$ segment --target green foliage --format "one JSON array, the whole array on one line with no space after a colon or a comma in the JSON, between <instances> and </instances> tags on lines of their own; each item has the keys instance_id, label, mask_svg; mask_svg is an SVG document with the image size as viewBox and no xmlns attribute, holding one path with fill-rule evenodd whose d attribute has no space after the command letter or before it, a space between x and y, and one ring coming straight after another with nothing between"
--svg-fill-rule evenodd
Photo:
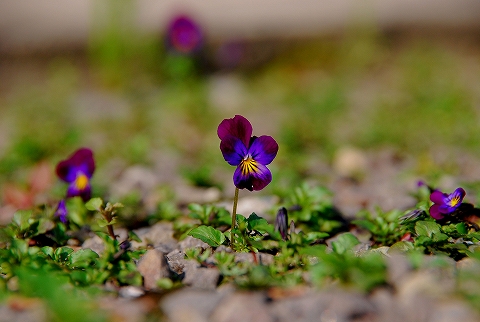
<instances>
[{"instance_id":1,"label":"green foliage","mask_svg":"<svg viewBox=\"0 0 480 322\"><path fill-rule=\"evenodd\" d=\"M190 210L189 217L194 219L198 219L202 225L210 225L214 227L227 226L231 226L231 216L229 212L225 208L212 205L201 205L193 203L188 205L188 209Z\"/></svg>"},{"instance_id":2,"label":"green foliage","mask_svg":"<svg viewBox=\"0 0 480 322\"><path fill-rule=\"evenodd\" d=\"M332 193L323 187L311 187L308 183L304 183L299 187L295 188L288 199L289 211L289 216L295 223L295 225L305 231L320 231L334 234L345 228L346 222L335 209L332 202Z\"/></svg>"},{"instance_id":3,"label":"green foliage","mask_svg":"<svg viewBox=\"0 0 480 322\"><path fill-rule=\"evenodd\" d=\"M384 212L379 209L377 209L375 213L368 211L362 211L356 216L363 219L353 220L352 223L370 232L372 242L377 245L389 246L400 240L400 238L406 233L406 229L400 225L399 219L402 214L402 212L398 210L392 210L388 212Z\"/></svg>"},{"instance_id":4,"label":"green foliage","mask_svg":"<svg viewBox=\"0 0 480 322\"><path fill-rule=\"evenodd\" d=\"M202 225L191 230L188 234L189 235L193 237L197 238L203 241L209 245L213 247L217 247L221 245L225 242L226 239L222 232L212 227L208 226Z\"/></svg>"}]
</instances>

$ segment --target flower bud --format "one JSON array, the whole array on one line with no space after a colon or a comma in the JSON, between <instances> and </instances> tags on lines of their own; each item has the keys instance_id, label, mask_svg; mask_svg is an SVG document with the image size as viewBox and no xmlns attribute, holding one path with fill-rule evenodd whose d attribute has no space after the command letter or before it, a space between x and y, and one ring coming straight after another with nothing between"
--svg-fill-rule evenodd
<instances>
[{"instance_id":1,"label":"flower bud","mask_svg":"<svg viewBox=\"0 0 480 322\"><path fill-rule=\"evenodd\" d=\"M288 237L288 218L287 209L283 207L278 210L275 222L275 230L280 232L281 235L283 240L286 240Z\"/></svg>"}]
</instances>

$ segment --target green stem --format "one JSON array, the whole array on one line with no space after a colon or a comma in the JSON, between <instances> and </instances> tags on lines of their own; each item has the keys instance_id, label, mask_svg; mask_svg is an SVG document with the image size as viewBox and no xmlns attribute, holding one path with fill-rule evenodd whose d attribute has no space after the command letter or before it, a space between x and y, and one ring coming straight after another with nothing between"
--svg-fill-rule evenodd
<instances>
[{"instance_id":1,"label":"green stem","mask_svg":"<svg viewBox=\"0 0 480 322\"><path fill-rule=\"evenodd\" d=\"M235 192L234 200L233 205L232 216L231 235L231 246L233 246L234 240L234 233L233 231L236 225L236 215L238 200L239 192L239 188L236 187Z\"/></svg>"}]
</instances>

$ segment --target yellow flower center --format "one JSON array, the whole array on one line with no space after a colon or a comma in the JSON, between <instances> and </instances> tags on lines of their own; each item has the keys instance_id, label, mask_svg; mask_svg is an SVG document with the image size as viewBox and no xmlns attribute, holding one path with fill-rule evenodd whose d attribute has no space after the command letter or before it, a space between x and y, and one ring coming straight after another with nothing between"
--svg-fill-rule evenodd
<instances>
[{"instance_id":1,"label":"yellow flower center","mask_svg":"<svg viewBox=\"0 0 480 322\"><path fill-rule=\"evenodd\" d=\"M243 176L247 176L247 175L258 171L258 167L257 163L252 157L248 156L242 160L242 161L240 165L241 171Z\"/></svg>"},{"instance_id":2,"label":"yellow flower center","mask_svg":"<svg viewBox=\"0 0 480 322\"><path fill-rule=\"evenodd\" d=\"M459 196L455 196L450 202L450 206L453 207L457 205L460 201L460 197Z\"/></svg>"},{"instance_id":3,"label":"yellow flower center","mask_svg":"<svg viewBox=\"0 0 480 322\"><path fill-rule=\"evenodd\" d=\"M89 180L87 176L83 174L78 174L75 180L75 185L78 190L84 190L87 186L89 182Z\"/></svg>"}]
</instances>

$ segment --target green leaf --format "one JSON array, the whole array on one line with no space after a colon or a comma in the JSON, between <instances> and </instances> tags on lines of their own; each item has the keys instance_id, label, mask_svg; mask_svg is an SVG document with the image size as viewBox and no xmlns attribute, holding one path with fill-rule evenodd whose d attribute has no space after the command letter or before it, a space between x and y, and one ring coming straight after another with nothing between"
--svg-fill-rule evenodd
<instances>
[{"instance_id":1,"label":"green leaf","mask_svg":"<svg viewBox=\"0 0 480 322\"><path fill-rule=\"evenodd\" d=\"M54 257L54 252L53 248L48 246L45 246L41 248L41 251L48 256L53 259Z\"/></svg>"},{"instance_id":2,"label":"green leaf","mask_svg":"<svg viewBox=\"0 0 480 322\"><path fill-rule=\"evenodd\" d=\"M190 231L188 234L189 235L195 238L197 238L203 241L209 245L213 247L217 247L221 245L226 241L225 237L222 232L210 226L206 226L202 225Z\"/></svg>"},{"instance_id":3,"label":"green leaf","mask_svg":"<svg viewBox=\"0 0 480 322\"><path fill-rule=\"evenodd\" d=\"M87 210L83 201L80 197L76 197L72 198L68 198L66 202L66 207L68 211L68 215L69 221L76 223L78 225L82 226L84 225L87 218L86 219Z\"/></svg>"},{"instance_id":4,"label":"green leaf","mask_svg":"<svg viewBox=\"0 0 480 322\"><path fill-rule=\"evenodd\" d=\"M70 261L70 264L72 268L80 267L81 268L85 268L91 266L91 262L100 256L97 253L90 249L81 249L77 251L72 253L69 257Z\"/></svg>"},{"instance_id":5,"label":"green leaf","mask_svg":"<svg viewBox=\"0 0 480 322\"><path fill-rule=\"evenodd\" d=\"M468 231L466 227L465 223L461 222L456 225L457 232L461 234L467 234Z\"/></svg>"},{"instance_id":6,"label":"green leaf","mask_svg":"<svg viewBox=\"0 0 480 322\"><path fill-rule=\"evenodd\" d=\"M400 241L392 245L388 251L389 254L394 253L404 253L414 249L414 247L412 243L410 242L404 241Z\"/></svg>"},{"instance_id":7,"label":"green leaf","mask_svg":"<svg viewBox=\"0 0 480 322\"><path fill-rule=\"evenodd\" d=\"M128 231L128 239L134 241L141 243L142 241L138 235L133 231Z\"/></svg>"},{"instance_id":8,"label":"green leaf","mask_svg":"<svg viewBox=\"0 0 480 322\"><path fill-rule=\"evenodd\" d=\"M101 217L97 219L97 224L102 228L107 226L116 224L116 218L113 218L109 223L105 218Z\"/></svg>"},{"instance_id":9,"label":"green leaf","mask_svg":"<svg viewBox=\"0 0 480 322\"><path fill-rule=\"evenodd\" d=\"M54 253L55 260L61 262L67 261L70 254L71 253L73 252L73 249L65 246L64 247L60 247L55 250Z\"/></svg>"},{"instance_id":10,"label":"green leaf","mask_svg":"<svg viewBox=\"0 0 480 322\"><path fill-rule=\"evenodd\" d=\"M439 234L440 232L440 225L433 221L418 221L415 226L415 230L416 232L419 236L423 236L432 237L433 234Z\"/></svg>"},{"instance_id":11,"label":"green leaf","mask_svg":"<svg viewBox=\"0 0 480 322\"><path fill-rule=\"evenodd\" d=\"M30 210L19 210L14 213L13 218L13 222L19 227L21 231L25 231L30 225L29 221L32 216L32 211Z\"/></svg>"},{"instance_id":12,"label":"green leaf","mask_svg":"<svg viewBox=\"0 0 480 322\"><path fill-rule=\"evenodd\" d=\"M320 232L310 232L305 235L305 240L309 243L328 237L329 235L328 233Z\"/></svg>"},{"instance_id":13,"label":"green leaf","mask_svg":"<svg viewBox=\"0 0 480 322\"><path fill-rule=\"evenodd\" d=\"M254 213L252 213L247 219L248 226L247 226L250 231L255 230L259 231L258 230L258 228L256 227L268 225L268 221L263 218L259 216Z\"/></svg>"},{"instance_id":14,"label":"green leaf","mask_svg":"<svg viewBox=\"0 0 480 322\"><path fill-rule=\"evenodd\" d=\"M333 242L332 243L332 247L335 252L339 254L342 254L352 249L352 248L360 243L356 237L353 234L349 233L344 233L339 235L338 234L337 240Z\"/></svg>"},{"instance_id":15,"label":"green leaf","mask_svg":"<svg viewBox=\"0 0 480 322\"><path fill-rule=\"evenodd\" d=\"M351 223L358 226L371 232L375 231L376 227L373 223L367 220L361 219L363 220L353 220Z\"/></svg>"},{"instance_id":16,"label":"green leaf","mask_svg":"<svg viewBox=\"0 0 480 322\"><path fill-rule=\"evenodd\" d=\"M85 205L86 208L91 211L100 211L103 204L103 200L100 198L93 198L89 200Z\"/></svg>"}]
</instances>

